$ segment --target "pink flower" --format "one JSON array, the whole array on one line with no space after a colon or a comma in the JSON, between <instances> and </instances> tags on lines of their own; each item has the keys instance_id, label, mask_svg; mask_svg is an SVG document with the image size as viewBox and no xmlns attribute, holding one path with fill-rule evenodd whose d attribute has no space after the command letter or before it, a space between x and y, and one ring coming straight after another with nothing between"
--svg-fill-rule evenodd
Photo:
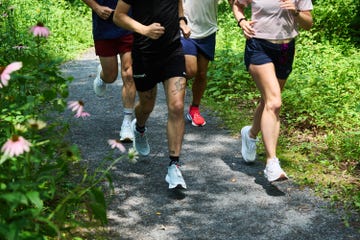
<instances>
[{"instance_id":1,"label":"pink flower","mask_svg":"<svg viewBox=\"0 0 360 240\"><path fill-rule=\"evenodd\" d=\"M48 28L44 26L44 24L40 22L38 22L36 26L31 27L30 31L32 32L34 36L44 37L48 37L50 34L50 32Z\"/></svg>"},{"instance_id":2,"label":"pink flower","mask_svg":"<svg viewBox=\"0 0 360 240\"><path fill-rule=\"evenodd\" d=\"M72 110L70 111L73 111L82 112L83 110L84 103L81 101L69 101L68 104L68 108Z\"/></svg>"},{"instance_id":3,"label":"pink flower","mask_svg":"<svg viewBox=\"0 0 360 240\"><path fill-rule=\"evenodd\" d=\"M78 118L82 117L84 120L87 116L88 117L91 115L87 112L83 111L82 112L78 112L73 116L77 118Z\"/></svg>"},{"instance_id":4,"label":"pink flower","mask_svg":"<svg viewBox=\"0 0 360 240\"><path fill-rule=\"evenodd\" d=\"M82 117L83 118L89 117L90 115L89 113L84 111L84 103L81 101L69 101L68 104L68 108L72 110L70 111L76 112L75 117L78 118Z\"/></svg>"},{"instance_id":5,"label":"pink flower","mask_svg":"<svg viewBox=\"0 0 360 240\"><path fill-rule=\"evenodd\" d=\"M29 152L30 150L31 143L22 137L21 136L13 135L12 138L8 139L8 141L2 146L1 151L5 153L4 154L10 157L16 156L20 155L25 152Z\"/></svg>"},{"instance_id":6,"label":"pink flower","mask_svg":"<svg viewBox=\"0 0 360 240\"><path fill-rule=\"evenodd\" d=\"M0 87L1 88L8 85L8 81L10 80L10 74L15 71L19 70L22 66L22 62L14 62L5 67L0 67L0 72L1 76Z\"/></svg>"},{"instance_id":7,"label":"pink flower","mask_svg":"<svg viewBox=\"0 0 360 240\"><path fill-rule=\"evenodd\" d=\"M116 139L117 140L113 139L109 139L108 142L108 143L111 147L112 149L116 148L120 150L123 154L126 150L125 148L120 141Z\"/></svg>"}]
</instances>

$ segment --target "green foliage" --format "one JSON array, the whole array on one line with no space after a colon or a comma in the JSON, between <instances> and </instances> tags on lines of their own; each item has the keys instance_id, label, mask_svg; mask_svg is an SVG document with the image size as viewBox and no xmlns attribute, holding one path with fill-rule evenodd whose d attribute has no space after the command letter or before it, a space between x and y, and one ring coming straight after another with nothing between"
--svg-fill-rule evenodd
<instances>
[{"instance_id":1,"label":"green foliage","mask_svg":"<svg viewBox=\"0 0 360 240\"><path fill-rule=\"evenodd\" d=\"M350 208L354 208L360 211L359 191L360 147L360 90L360 53L356 40L359 29L352 28L359 23L359 2L351 0L334 1L330 0L316 0L314 4L313 16L315 23L310 32L301 31L296 43L296 54L293 70L283 92L283 105L281 113L282 125L282 134L279 140L278 153L284 163L284 168L300 182L304 184L318 186L317 190L334 201L340 201ZM243 55L245 40L241 30L237 27L232 13L226 3L221 3L219 10L219 30L217 35L216 56L215 61L211 63L208 76L209 80L204 101L216 110L234 132L238 133L242 126L249 123L260 95L244 66Z\"/></svg>"},{"instance_id":2,"label":"green foliage","mask_svg":"<svg viewBox=\"0 0 360 240\"><path fill-rule=\"evenodd\" d=\"M219 6L219 11L221 12L221 16L219 19L219 26L226 26L219 28L217 36L217 44L215 60L210 65L208 75L210 80L207 87L206 94L210 96L216 101L228 103L230 101L235 101L239 99L245 99L251 102L254 98L259 95L255 93L255 86L245 68L243 60L243 50L233 50L244 44L244 39L241 37L239 29L236 24L236 23L227 3ZM253 90L244 93L241 97L239 94L245 87Z\"/></svg>"},{"instance_id":3,"label":"green foliage","mask_svg":"<svg viewBox=\"0 0 360 240\"><path fill-rule=\"evenodd\" d=\"M358 81L360 75L360 71L358 67L360 63L360 55L356 48L349 48L345 54L339 47L334 47L325 43L319 44L310 44L305 41L299 41L297 45L297 54L294 65L294 71L290 77L283 95L285 104L284 112L293 116L287 116L288 123L294 123L300 127L311 128L325 128L330 129L340 127L344 130L354 129L359 129L360 125L359 121L355 121L360 118L359 103L354 99L359 99L360 95L360 81Z\"/></svg>"},{"instance_id":4,"label":"green foliage","mask_svg":"<svg viewBox=\"0 0 360 240\"><path fill-rule=\"evenodd\" d=\"M99 225L107 223L106 206L104 195L105 188L100 183L109 180L111 187L110 169L120 158L106 162L92 173L83 167L80 162L80 149L64 140L69 126L56 115L64 111L66 106L65 100L68 96L68 85L73 78L64 78L60 70L60 63L89 45L91 37L91 22L83 6L77 5L80 1L73 1L71 5L64 1L0 1L0 71L1 75L0 88L0 143L1 147L0 164L0 239L31 239L70 238L81 239L68 232L79 226L84 226L92 221ZM51 32L50 36L35 36L28 30L39 22L43 23ZM14 61L22 63L22 68L10 73L8 81L3 80L3 72ZM79 13L80 8L85 17Z\"/></svg>"},{"instance_id":5,"label":"green foliage","mask_svg":"<svg viewBox=\"0 0 360 240\"><path fill-rule=\"evenodd\" d=\"M360 11L360 5L359 1L353 0L313 0L314 6L313 14L314 22L314 26L312 30L312 37L318 41L323 42L327 40L334 42L334 44L339 43L346 40L350 45L353 41L358 44L360 43L359 34L359 29L360 21L359 17Z\"/></svg>"},{"instance_id":6,"label":"green foliage","mask_svg":"<svg viewBox=\"0 0 360 240\"><path fill-rule=\"evenodd\" d=\"M14 61L14 57L19 55L24 55L31 59L38 54L38 50L39 42L35 41L30 31L31 27L39 23L43 24L50 29L50 35L47 42L43 39L37 39L47 46L46 50L42 52L51 58L65 60L75 56L80 51L88 47L92 44L90 10L83 5L81 6L78 2L73 6L64 0L56 1L49 0L35 1L11 0L5 0L0 2L0 8L1 12L0 19L0 54L4 62L9 62ZM25 46L20 52L15 46Z\"/></svg>"}]
</instances>

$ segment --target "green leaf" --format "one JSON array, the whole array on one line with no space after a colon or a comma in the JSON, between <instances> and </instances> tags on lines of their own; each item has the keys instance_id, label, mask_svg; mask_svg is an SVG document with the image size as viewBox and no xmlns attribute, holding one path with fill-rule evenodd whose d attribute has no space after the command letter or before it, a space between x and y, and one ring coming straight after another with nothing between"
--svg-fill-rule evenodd
<instances>
[{"instance_id":1,"label":"green leaf","mask_svg":"<svg viewBox=\"0 0 360 240\"><path fill-rule=\"evenodd\" d=\"M95 218L99 220L104 224L107 224L106 205L104 195L100 188L92 188L90 192L89 193L90 197L90 201L89 205L92 211Z\"/></svg>"},{"instance_id":2,"label":"green leaf","mask_svg":"<svg viewBox=\"0 0 360 240\"><path fill-rule=\"evenodd\" d=\"M8 156L4 154L4 155L1 156L0 161L0 165L4 163L8 158Z\"/></svg>"},{"instance_id":3,"label":"green leaf","mask_svg":"<svg viewBox=\"0 0 360 240\"><path fill-rule=\"evenodd\" d=\"M16 205L21 204L28 205L28 201L27 197L23 194L19 192L14 192L12 193L8 193L2 194L1 193L0 198L3 199L8 202L11 203L12 206L18 206Z\"/></svg>"},{"instance_id":4,"label":"green leaf","mask_svg":"<svg viewBox=\"0 0 360 240\"><path fill-rule=\"evenodd\" d=\"M40 198L39 192L33 191L29 192L27 192L26 195L27 197L37 208L42 209L43 205L43 201Z\"/></svg>"}]
</instances>

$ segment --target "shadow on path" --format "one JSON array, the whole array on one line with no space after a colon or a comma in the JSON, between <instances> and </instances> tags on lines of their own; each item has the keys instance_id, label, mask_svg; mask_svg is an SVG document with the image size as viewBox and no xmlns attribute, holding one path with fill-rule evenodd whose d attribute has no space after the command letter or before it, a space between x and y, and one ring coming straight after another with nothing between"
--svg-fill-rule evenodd
<instances>
[{"instance_id":1,"label":"shadow on path","mask_svg":"<svg viewBox=\"0 0 360 240\"><path fill-rule=\"evenodd\" d=\"M240 139L231 136L226 129L219 127L220 120L208 112L204 111L208 124L201 128L196 128L187 123L181 158L183 164L181 168L188 187L186 191L168 191L165 179L166 169L168 162L165 125L167 117L165 97L160 84L156 106L147 123L151 149L149 157L141 157L137 163L133 164L123 161L116 165L113 175L115 194L108 197L109 207L109 239L155 240L190 239L238 240L243 239L360 239L359 229L343 227L340 211L332 212L327 209L328 203L317 198L310 189L300 189L290 181L270 185L263 175L264 163L259 161L251 165L243 163L240 152ZM73 118L68 111L64 117L71 123L70 140L81 148L84 163L94 169L109 154L110 148L107 144L107 139L118 138L122 117L122 109L120 93L122 81L117 81L108 88L107 95L103 98L97 98L92 91L92 82L95 76L98 62L92 48L77 60L65 64L64 69L65 74L74 76L75 80L70 85L70 100L80 99L85 102L85 109L92 114L88 120L82 121ZM190 100L190 92L188 91L186 101L186 109ZM124 144L129 149L132 144Z\"/></svg>"}]
</instances>

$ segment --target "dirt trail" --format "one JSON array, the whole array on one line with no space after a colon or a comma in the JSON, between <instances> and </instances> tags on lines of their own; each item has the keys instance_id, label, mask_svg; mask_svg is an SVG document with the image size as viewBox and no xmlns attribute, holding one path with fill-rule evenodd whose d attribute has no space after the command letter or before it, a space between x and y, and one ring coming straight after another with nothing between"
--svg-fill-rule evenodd
<instances>
[{"instance_id":1,"label":"dirt trail","mask_svg":"<svg viewBox=\"0 0 360 240\"><path fill-rule=\"evenodd\" d=\"M183 165L181 169L189 190L182 192L169 191L165 179L167 163L167 147L165 127L167 115L164 93L160 84L156 107L147 123L151 149L150 156L140 158L137 164L131 164L126 161L120 162L114 170L114 182L117 193L109 198L109 239L157 240L188 239L224 240L255 239L304 239L309 240L322 239L360 239L359 228L352 227L347 228L343 225L340 212L331 211L326 208L328 203L318 198L308 189L300 189L290 181L270 185L263 176L264 163L260 160L251 165L244 164L240 152L240 139L232 137L227 130L220 127L219 120L209 112L203 112L208 122L203 128L196 128L187 123L181 158ZM86 111L91 112L91 117L84 121L72 118L70 114L66 117L71 123L70 140L81 148L84 160L89 166L96 167L108 153L110 149L106 139L118 138L122 117L122 109L120 93L122 81L117 81L108 87L107 96L101 99L95 97L92 88L92 82L95 76L98 62L93 49L90 49L78 59L65 64L64 73L75 78L70 87L70 100L80 99L84 101ZM188 90L186 101L186 107L190 99ZM128 149L132 144L124 144Z\"/></svg>"}]
</instances>

